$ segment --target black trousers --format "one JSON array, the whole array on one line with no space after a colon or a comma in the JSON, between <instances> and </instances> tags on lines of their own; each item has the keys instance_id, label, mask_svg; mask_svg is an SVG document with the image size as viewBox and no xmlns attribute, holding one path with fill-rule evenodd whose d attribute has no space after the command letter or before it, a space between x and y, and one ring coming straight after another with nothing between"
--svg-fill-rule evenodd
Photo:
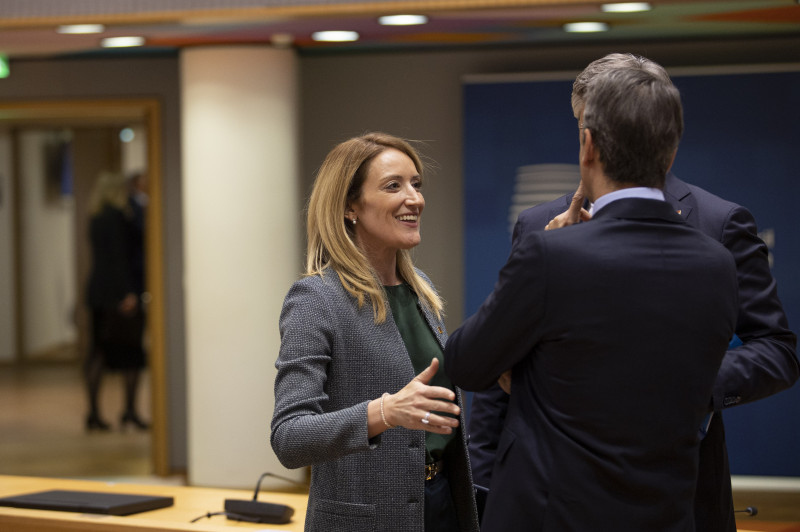
<instances>
[{"instance_id":1,"label":"black trousers","mask_svg":"<svg viewBox=\"0 0 800 532\"><path fill-rule=\"evenodd\" d=\"M425 481L425 532L459 532L458 520L447 477L446 472L442 471L429 481Z\"/></svg>"}]
</instances>

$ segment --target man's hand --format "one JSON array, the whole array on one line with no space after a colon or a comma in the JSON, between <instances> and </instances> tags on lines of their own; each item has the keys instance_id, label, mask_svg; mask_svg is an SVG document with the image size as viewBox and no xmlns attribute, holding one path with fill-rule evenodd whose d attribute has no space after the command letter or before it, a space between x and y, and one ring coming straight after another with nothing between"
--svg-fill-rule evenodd
<instances>
[{"instance_id":1,"label":"man's hand","mask_svg":"<svg viewBox=\"0 0 800 532\"><path fill-rule=\"evenodd\" d=\"M504 392L510 395L511 391L511 384L512 370L508 370L502 373L498 379L498 384Z\"/></svg>"},{"instance_id":2,"label":"man's hand","mask_svg":"<svg viewBox=\"0 0 800 532\"><path fill-rule=\"evenodd\" d=\"M587 210L582 208L585 197L582 187L582 182L581 182L572 199L569 208L564 212L552 219L545 228L545 230L550 230L572 225L581 221L587 221L591 219L591 216Z\"/></svg>"}]
</instances>

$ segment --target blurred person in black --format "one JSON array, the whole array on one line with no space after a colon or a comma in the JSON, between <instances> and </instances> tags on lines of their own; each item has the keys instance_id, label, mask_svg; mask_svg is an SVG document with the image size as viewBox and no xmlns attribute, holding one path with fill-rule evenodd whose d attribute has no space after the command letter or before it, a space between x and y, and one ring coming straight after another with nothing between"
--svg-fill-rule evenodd
<instances>
[{"instance_id":1,"label":"blurred person in black","mask_svg":"<svg viewBox=\"0 0 800 532\"><path fill-rule=\"evenodd\" d=\"M134 291L140 299L145 296L145 263L144 259L145 253L145 220L146 210L149 200L147 193L147 174L143 171L137 171L128 175L128 206L130 210L128 247L129 249L133 280Z\"/></svg>"},{"instance_id":2,"label":"blurred person in black","mask_svg":"<svg viewBox=\"0 0 800 532\"><path fill-rule=\"evenodd\" d=\"M142 370L145 366L145 356L142 344L144 319L132 255L132 238L135 232L126 179L120 173L102 172L96 181L90 201L90 223L89 232L92 255L92 266L88 282L87 301L91 316L91 344L85 365L89 410L86 420L86 430L109 430L109 424L100 416L99 399L102 378L106 369L122 372L125 384L125 408L120 421L123 427L129 422L141 430L149 427L136 413L136 398Z\"/></svg>"}]
</instances>

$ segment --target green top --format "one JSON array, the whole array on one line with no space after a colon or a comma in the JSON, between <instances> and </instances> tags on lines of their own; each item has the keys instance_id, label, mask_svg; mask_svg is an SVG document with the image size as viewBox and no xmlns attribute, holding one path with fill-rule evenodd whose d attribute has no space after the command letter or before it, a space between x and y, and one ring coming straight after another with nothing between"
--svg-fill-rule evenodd
<instances>
[{"instance_id":1,"label":"green top","mask_svg":"<svg viewBox=\"0 0 800 532\"><path fill-rule=\"evenodd\" d=\"M445 374L442 348L430 328L419 306L417 296L406 283L395 286L384 286L393 316L409 355L416 374L418 374L430 365L431 360L435 357L439 359L439 369L429 385L453 389L452 383ZM444 435L426 432L427 463L431 463L442 458L445 447L453 439L455 434Z\"/></svg>"}]
</instances>

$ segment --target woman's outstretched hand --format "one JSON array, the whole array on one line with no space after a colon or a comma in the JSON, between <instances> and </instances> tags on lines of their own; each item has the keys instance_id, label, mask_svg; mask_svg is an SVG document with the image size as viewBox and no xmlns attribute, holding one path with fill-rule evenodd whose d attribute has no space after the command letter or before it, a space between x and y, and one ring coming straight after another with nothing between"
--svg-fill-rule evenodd
<instances>
[{"instance_id":1,"label":"woman's outstretched hand","mask_svg":"<svg viewBox=\"0 0 800 532\"><path fill-rule=\"evenodd\" d=\"M456 398L455 393L447 388L428 385L439 368L439 359L433 358L430 365L396 393L385 396L383 405L386 421L391 425L443 434L450 434L459 424L458 416L461 410L454 402ZM455 418L441 415L441 413L453 414Z\"/></svg>"}]
</instances>

